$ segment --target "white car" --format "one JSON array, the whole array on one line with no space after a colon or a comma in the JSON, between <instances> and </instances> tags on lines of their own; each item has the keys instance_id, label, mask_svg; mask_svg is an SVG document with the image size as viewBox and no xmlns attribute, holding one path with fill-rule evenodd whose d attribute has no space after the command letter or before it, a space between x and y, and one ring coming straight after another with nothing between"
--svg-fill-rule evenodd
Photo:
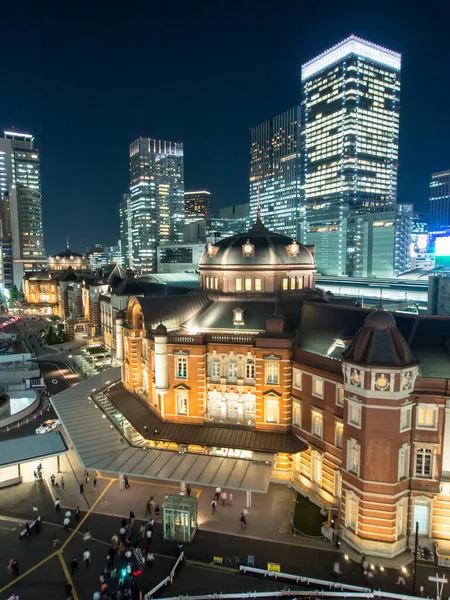
<instances>
[{"instance_id":1,"label":"white car","mask_svg":"<svg viewBox=\"0 0 450 600\"><path fill-rule=\"evenodd\" d=\"M36 430L36 434L41 434L49 432L54 430L61 425L61 424L60 420L54 419L52 420L48 420L41 424Z\"/></svg>"}]
</instances>

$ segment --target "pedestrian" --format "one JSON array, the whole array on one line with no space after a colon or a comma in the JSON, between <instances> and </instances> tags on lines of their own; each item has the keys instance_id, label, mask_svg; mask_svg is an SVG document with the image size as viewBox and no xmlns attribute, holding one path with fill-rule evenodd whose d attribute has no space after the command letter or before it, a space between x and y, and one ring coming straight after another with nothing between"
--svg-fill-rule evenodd
<instances>
[{"instance_id":1,"label":"pedestrian","mask_svg":"<svg viewBox=\"0 0 450 600\"><path fill-rule=\"evenodd\" d=\"M13 557L12 556L11 568L12 574L14 578L17 578L19 574L19 565L17 560Z\"/></svg>"},{"instance_id":2,"label":"pedestrian","mask_svg":"<svg viewBox=\"0 0 450 600\"><path fill-rule=\"evenodd\" d=\"M126 549L125 553L125 557L128 561L129 560L132 558L132 552L130 548L128 548L129 549Z\"/></svg>"},{"instance_id":3,"label":"pedestrian","mask_svg":"<svg viewBox=\"0 0 450 600\"><path fill-rule=\"evenodd\" d=\"M212 514L213 516L216 512L216 510L217 502L215 498L214 498L211 503Z\"/></svg>"},{"instance_id":4,"label":"pedestrian","mask_svg":"<svg viewBox=\"0 0 450 600\"><path fill-rule=\"evenodd\" d=\"M60 485L61 483L61 488L64 489L65 482L64 477L65 476L61 476Z\"/></svg>"},{"instance_id":5,"label":"pedestrian","mask_svg":"<svg viewBox=\"0 0 450 600\"><path fill-rule=\"evenodd\" d=\"M108 554L109 557L111 562L111 565L115 564L114 563L116 551L114 547L112 545L109 549Z\"/></svg>"},{"instance_id":6,"label":"pedestrian","mask_svg":"<svg viewBox=\"0 0 450 600\"><path fill-rule=\"evenodd\" d=\"M76 557L73 557L71 561L71 575L74 576L74 575L78 569L79 565Z\"/></svg>"},{"instance_id":7,"label":"pedestrian","mask_svg":"<svg viewBox=\"0 0 450 600\"><path fill-rule=\"evenodd\" d=\"M59 498L56 498L54 505L55 505L55 509L56 513L60 513L61 509L60 505L60 501Z\"/></svg>"},{"instance_id":8,"label":"pedestrian","mask_svg":"<svg viewBox=\"0 0 450 600\"><path fill-rule=\"evenodd\" d=\"M222 491L220 496L222 501L222 506L225 506L228 496L226 491Z\"/></svg>"},{"instance_id":9,"label":"pedestrian","mask_svg":"<svg viewBox=\"0 0 450 600\"><path fill-rule=\"evenodd\" d=\"M146 527L145 524L141 524L139 530L140 530L141 538L145 538L146 531Z\"/></svg>"},{"instance_id":10,"label":"pedestrian","mask_svg":"<svg viewBox=\"0 0 450 600\"><path fill-rule=\"evenodd\" d=\"M34 475L34 479L36 480L38 479L38 475L36 470L35 469L33 473Z\"/></svg>"},{"instance_id":11,"label":"pedestrian","mask_svg":"<svg viewBox=\"0 0 450 600\"><path fill-rule=\"evenodd\" d=\"M152 567L155 560L154 554L150 552L148 552L146 558L146 563L150 568Z\"/></svg>"},{"instance_id":12,"label":"pedestrian","mask_svg":"<svg viewBox=\"0 0 450 600\"><path fill-rule=\"evenodd\" d=\"M129 479L128 481L128 477L129 476L125 475L124 476L125 489L129 489L130 488Z\"/></svg>"},{"instance_id":13,"label":"pedestrian","mask_svg":"<svg viewBox=\"0 0 450 600\"><path fill-rule=\"evenodd\" d=\"M40 532L41 521L41 517L39 515L35 521L35 528L36 534L39 534Z\"/></svg>"},{"instance_id":14,"label":"pedestrian","mask_svg":"<svg viewBox=\"0 0 450 600\"><path fill-rule=\"evenodd\" d=\"M132 527L135 519L135 515L133 511L130 511L129 522L131 527Z\"/></svg>"},{"instance_id":15,"label":"pedestrian","mask_svg":"<svg viewBox=\"0 0 450 600\"><path fill-rule=\"evenodd\" d=\"M84 476L85 483L88 483L89 481L89 474L85 469Z\"/></svg>"},{"instance_id":16,"label":"pedestrian","mask_svg":"<svg viewBox=\"0 0 450 600\"><path fill-rule=\"evenodd\" d=\"M80 495L83 495L84 491L84 484L82 483L80 483Z\"/></svg>"},{"instance_id":17,"label":"pedestrian","mask_svg":"<svg viewBox=\"0 0 450 600\"><path fill-rule=\"evenodd\" d=\"M75 510L75 519L78 523L80 520L80 510L78 506L77 506Z\"/></svg>"},{"instance_id":18,"label":"pedestrian","mask_svg":"<svg viewBox=\"0 0 450 600\"><path fill-rule=\"evenodd\" d=\"M363 554L361 558L361 569L363 572L365 574L369 566L365 555Z\"/></svg>"},{"instance_id":19,"label":"pedestrian","mask_svg":"<svg viewBox=\"0 0 450 600\"><path fill-rule=\"evenodd\" d=\"M231 491L228 495L228 501L230 506L234 505L233 504L233 494Z\"/></svg>"},{"instance_id":20,"label":"pedestrian","mask_svg":"<svg viewBox=\"0 0 450 600\"><path fill-rule=\"evenodd\" d=\"M153 530L155 521L153 520L155 519L150 519L147 525L147 529L151 530L152 532Z\"/></svg>"},{"instance_id":21,"label":"pedestrian","mask_svg":"<svg viewBox=\"0 0 450 600\"><path fill-rule=\"evenodd\" d=\"M56 479L54 474L52 474L50 478L52 487L54 487L55 483L55 479Z\"/></svg>"},{"instance_id":22,"label":"pedestrian","mask_svg":"<svg viewBox=\"0 0 450 600\"><path fill-rule=\"evenodd\" d=\"M221 490L220 486L219 488L218 486L215 491L215 500L218 501L220 496Z\"/></svg>"},{"instance_id":23,"label":"pedestrian","mask_svg":"<svg viewBox=\"0 0 450 600\"><path fill-rule=\"evenodd\" d=\"M161 510L159 505L157 504L155 507L155 516L157 519L160 515Z\"/></svg>"},{"instance_id":24,"label":"pedestrian","mask_svg":"<svg viewBox=\"0 0 450 600\"><path fill-rule=\"evenodd\" d=\"M90 531L86 531L84 535L83 536L83 541L87 542L91 540L92 536Z\"/></svg>"},{"instance_id":25,"label":"pedestrian","mask_svg":"<svg viewBox=\"0 0 450 600\"><path fill-rule=\"evenodd\" d=\"M52 539L53 543L53 547L55 548L56 547L60 544L60 541L57 533L55 532Z\"/></svg>"},{"instance_id":26,"label":"pedestrian","mask_svg":"<svg viewBox=\"0 0 450 600\"><path fill-rule=\"evenodd\" d=\"M342 574L341 569L340 563L337 559L334 563L333 568L333 574L336 579Z\"/></svg>"},{"instance_id":27,"label":"pedestrian","mask_svg":"<svg viewBox=\"0 0 450 600\"><path fill-rule=\"evenodd\" d=\"M147 544L150 544L152 539L152 531L148 529L145 534L147 542Z\"/></svg>"},{"instance_id":28,"label":"pedestrian","mask_svg":"<svg viewBox=\"0 0 450 600\"><path fill-rule=\"evenodd\" d=\"M111 543L113 548L115 549L118 547L119 539L118 541L118 536L115 534L114 534L111 539Z\"/></svg>"},{"instance_id":29,"label":"pedestrian","mask_svg":"<svg viewBox=\"0 0 450 600\"><path fill-rule=\"evenodd\" d=\"M123 542L125 541L126 529L124 526L122 526L119 531L120 537L121 537L121 541Z\"/></svg>"},{"instance_id":30,"label":"pedestrian","mask_svg":"<svg viewBox=\"0 0 450 600\"><path fill-rule=\"evenodd\" d=\"M101 600L101 596L100 591L96 590L98 591L94 592L93 596L93 600Z\"/></svg>"},{"instance_id":31,"label":"pedestrian","mask_svg":"<svg viewBox=\"0 0 450 600\"><path fill-rule=\"evenodd\" d=\"M405 586L406 584L405 578L407 574L406 570L403 566L399 571L398 579L397 580L396 585L401 585Z\"/></svg>"},{"instance_id":32,"label":"pedestrian","mask_svg":"<svg viewBox=\"0 0 450 600\"><path fill-rule=\"evenodd\" d=\"M192 489L190 484L188 483L186 487L186 492L187 496L191 496Z\"/></svg>"},{"instance_id":33,"label":"pedestrian","mask_svg":"<svg viewBox=\"0 0 450 600\"><path fill-rule=\"evenodd\" d=\"M73 588L69 581L66 581L65 587L66 595L67 600L70 600L72 597L72 590Z\"/></svg>"},{"instance_id":34,"label":"pedestrian","mask_svg":"<svg viewBox=\"0 0 450 600\"><path fill-rule=\"evenodd\" d=\"M155 506L155 501L153 496L151 496L149 501L147 503L147 507L148 515L151 516ZM147 512L146 515L144 516L147 516Z\"/></svg>"},{"instance_id":35,"label":"pedestrian","mask_svg":"<svg viewBox=\"0 0 450 600\"><path fill-rule=\"evenodd\" d=\"M69 510L67 510L65 514L65 516L67 519L68 517L70 521L72 516L71 514L71 511Z\"/></svg>"},{"instance_id":36,"label":"pedestrian","mask_svg":"<svg viewBox=\"0 0 450 600\"><path fill-rule=\"evenodd\" d=\"M93 490L96 491L97 481L96 477L95 479L94 477L93 484Z\"/></svg>"},{"instance_id":37,"label":"pedestrian","mask_svg":"<svg viewBox=\"0 0 450 600\"><path fill-rule=\"evenodd\" d=\"M241 525L244 530L247 526L247 521L246 516L242 511L240 518Z\"/></svg>"},{"instance_id":38,"label":"pedestrian","mask_svg":"<svg viewBox=\"0 0 450 600\"><path fill-rule=\"evenodd\" d=\"M63 523L65 531L68 532L70 523L70 519L67 517L65 517Z\"/></svg>"},{"instance_id":39,"label":"pedestrian","mask_svg":"<svg viewBox=\"0 0 450 600\"><path fill-rule=\"evenodd\" d=\"M91 560L91 554L89 550L87 549L86 548L83 554L83 560L85 564L86 568L88 568L90 564Z\"/></svg>"}]
</instances>

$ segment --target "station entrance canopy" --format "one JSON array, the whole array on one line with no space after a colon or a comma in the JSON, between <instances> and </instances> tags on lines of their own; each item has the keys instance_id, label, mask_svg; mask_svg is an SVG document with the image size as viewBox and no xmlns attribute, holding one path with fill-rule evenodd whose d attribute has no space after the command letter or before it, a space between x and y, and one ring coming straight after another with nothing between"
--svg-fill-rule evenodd
<instances>
[{"instance_id":1,"label":"station entrance canopy","mask_svg":"<svg viewBox=\"0 0 450 600\"><path fill-rule=\"evenodd\" d=\"M52 397L52 403L83 466L88 469L120 474L119 473L167 481L186 482L258 492L266 492L270 481L275 454L264 455L268 460L260 461L206 455L151 448L138 448L131 446L91 398L92 394L120 380L121 372L120 368L112 368L78 384Z\"/></svg>"}]
</instances>

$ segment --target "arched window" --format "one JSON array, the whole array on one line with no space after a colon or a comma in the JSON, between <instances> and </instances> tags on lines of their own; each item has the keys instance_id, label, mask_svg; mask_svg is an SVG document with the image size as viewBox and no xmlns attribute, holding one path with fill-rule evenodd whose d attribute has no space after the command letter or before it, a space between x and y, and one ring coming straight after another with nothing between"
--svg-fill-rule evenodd
<instances>
[{"instance_id":1,"label":"arched window","mask_svg":"<svg viewBox=\"0 0 450 600\"><path fill-rule=\"evenodd\" d=\"M246 363L245 374L246 379L254 379L255 377L255 364L253 360L254 359L247 359Z\"/></svg>"}]
</instances>

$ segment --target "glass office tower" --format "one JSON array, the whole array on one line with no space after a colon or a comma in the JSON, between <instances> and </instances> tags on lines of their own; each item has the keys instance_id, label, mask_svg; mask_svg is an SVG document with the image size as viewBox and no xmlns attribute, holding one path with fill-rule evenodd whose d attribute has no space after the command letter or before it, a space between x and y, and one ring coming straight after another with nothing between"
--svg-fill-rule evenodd
<instances>
[{"instance_id":1,"label":"glass office tower","mask_svg":"<svg viewBox=\"0 0 450 600\"><path fill-rule=\"evenodd\" d=\"M130 199L122 203L121 211L125 209L130 212L127 217L123 216L122 221L128 223L130 244L124 250L128 256L126 263L139 274L156 271L156 247L161 242L182 240L182 229L184 221L184 180L183 143L170 142L141 137L130 145Z\"/></svg>"},{"instance_id":2,"label":"glass office tower","mask_svg":"<svg viewBox=\"0 0 450 600\"><path fill-rule=\"evenodd\" d=\"M355 259L355 233L347 222L348 213L360 207L375 207L396 203L398 157L400 77L401 55L352 35L345 40L302 66L302 167L303 171L302 194L302 239L309 244L315 233L330 234L338 244L327 265L318 266L321 271L331 275L351 275Z\"/></svg>"},{"instance_id":3,"label":"glass office tower","mask_svg":"<svg viewBox=\"0 0 450 600\"><path fill-rule=\"evenodd\" d=\"M445 230L450 228L450 170L444 171L432 174L430 185L430 194L429 199L430 205L430 227L431 231Z\"/></svg>"},{"instance_id":4,"label":"glass office tower","mask_svg":"<svg viewBox=\"0 0 450 600\"><path fill-rule=\"evenodd\" d=\"M250 223L255 223L258 206L258 196L260 200L260 209L263 222L270 230L280 232L293 237L297 236L296 230L300 191L301 164L300 159L300 107L295 107L251 129L250 134L251 139L250 154Z\"/></svg>"}]
</instances>

